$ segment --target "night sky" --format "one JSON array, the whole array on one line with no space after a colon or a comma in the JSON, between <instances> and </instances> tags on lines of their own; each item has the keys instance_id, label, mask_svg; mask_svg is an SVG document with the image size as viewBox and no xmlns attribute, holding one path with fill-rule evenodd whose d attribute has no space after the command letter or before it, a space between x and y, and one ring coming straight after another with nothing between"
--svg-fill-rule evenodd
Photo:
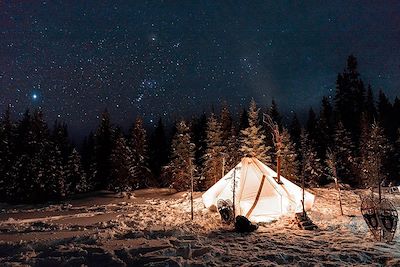
<instances>
[{"instance_id":1,"label":"night sky","mask_svg":"<svg viewBox=\"0 0 400 267\"><path fill-rule=\"evenodd\" d=\"M137 115L142 115L148 125L152 125L161 117L167 121L208 110L226 100L231 106L233 111L247 105L252 96L264 108L274 97L283 113L302 112L312 106L317 107L323 95L333 95L337 73L343 70L348 55L354 54L358 59L363 80L372 85L375 91L382 88L391 99L400 91L400 1L328 1L311 4L298 1L215 1L66 1L0 1L0 107L12 106L15 118L27 108L43 108L49 122L57 118L68 123L74 134L82 135L97 125L100 113L106 108L110 111L113 122L126 126L131 124Z\"/></svg>"}]
</instances>

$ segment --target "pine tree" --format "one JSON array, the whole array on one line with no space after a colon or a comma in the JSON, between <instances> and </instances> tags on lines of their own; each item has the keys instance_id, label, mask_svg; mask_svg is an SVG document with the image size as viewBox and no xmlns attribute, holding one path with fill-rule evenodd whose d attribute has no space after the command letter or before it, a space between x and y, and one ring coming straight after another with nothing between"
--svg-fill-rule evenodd
<instances>
[{"instance_id":1,"label":"pine tree","mask_svg":"<svg viewBox=\"0 0 400 267\"><path fill-rule=\"evenodd\" d=\"M363 178L364 185L372 187L378 186L383 180L387 178L387 172L382 168L387 159L388 152L391 150L390 144L385 136L383 131L379 124L374 122L368 130L362 134L361 151L361 157L360 168Z\"/></svg>"},{"instance_id":2,"label":"pine tree","mask_svg":"<svg viewBox=\"0 0 400 267\"><path fill-rule=\"evenodd\" d=\"M365 92L364 84L360 78L357 67L358 66L357 59L352 55L350 55L347 60L347 66L343 73L339 74L336 85L335 106L336 121L341 120L345 128L350 131L353 141L357 143L359 139L360 132L359 123L364 108Z\"/></svg>"},{"instance_id":3,"label":"pine tree","mask_svg":"<svg viewBox=\"0 0 400 267\"><path fill-rule=\"evenodd\" d=\"M371 86L369 84L366 96L365 105L365 110L364 112L367 118L368 123L373 123L377 118L377 110L376 110L374 98Z\"/></svg>"},{"instance_id":4,"label":"pine tree","mask_svg":"<svg viewBox=\"0 0 400 267\"><path fill-rule=\"evenodd\" d=\"M328 148L332 146L334 129L333 124L333 109L327 97L323 97L322 102L321 109L319 117L317 124L319 134L318 137L318 142L319 146L317 151L319 156L322 160L325 160L326 152Z\"/></svg>"},{"instance_id":5,"label":"pine tree","mask_svg":"<svg viewBox=\"0 0 400 267\"><path fill-rule=\"evenodd\" d=\"M357 182L357 177L354 172L355 168L355 164L356 162L354 152L354 145L352 141L350 133L345 129L343 123L339 121L336 127L334 137L334 147L333 152L335 156L336 165L336 169L337 175L341 181L345 182L353 186L358 184L358 180Z\"/></svg>"},{"instance_id":6,"label":"pine tree","mask_svg":"<svg viewBox=\"0 0 400 267\"><path fill-rule=\"evenodd\" d=\"M168 162L168 149L167 138L165 132L164 125L160 117L156 127L151 137L150 148L150 166L152 171L154 175L158 180L159 185L163 185L166 183L163 181L161 181L160 176L163 165L164 167Z\"/></svg>"},{"instance_id":7,"label":"pine tree","mask_svg":"<svg viewBox=\"0 0 400 267\"><path fill-rule=\"evenodd\" d=\"M62 155L60 150L57 145L50 141L50 142L46 144L45 150L46 152L41 160L42 165L40 171L42 174L42 178L39 186L44 186L44 193L45 199L39 201L63 198L73 192L68 192L63 161ZM34 193L41 192L38 191Z\"/></svg>"},{"instance_id":8,"label":"pine tree","mask_svg":"<svg viewBox=\"0 0 400 267\"><path fill-rule=\"evenodd\" d=\"M222 136L223 137L221 137L224 143L228 139L231 133L231 129L233 124L232 118L227 104L225 101L222 106L220 117Z\"/></svg>"},{"instance_id":9,"label":"pine tree","mask_svg":"<svg viewBox=\"0 0 400 267\"><path fill-rule=\"evenodd\" d=\"M300 165L294 144L293 143L290 138L290 135L287 129L283 129L281 134L282 138L281 157L281 169L282 175L286 178L296 182L300 182L299 171Z\"/></svg>"},{"instance_id":10,"label":"pine tree","mask_svg":"<svg viewBox=\"0 0 400 267\"><path fill-rule=\"evenodd\" d=\"M133 154L133 162L135 169L135 175L134 180L135 188L139 188L148 187L151 180L151 173L148 162L149 161L147 141L147 136L145 128L144 130L143 121L141 117L137 117L133 128L131 132L130 144L130 148Z\"/></svg>"},{"instance_id":11,"label":"pine tree","mask_svg":"<svg viewBox=\"0 0 400 267\"><path fill-rule=\"evenodd\" d=\"M312 108L310 108L308 115L308 119L306 125L306 130L308 134L308 139L309 137L312 141L312 142L316 143L319 137L319 131L318 127L316 114Z\"/></svg>"},{"instance_id":12,"label":"pine tree","mask_svg":"<svg viewBox=\"0 0 400 267\"><path fill-rule=\"evenodd\" d=\"M15 157L14 143L13 136L15 130L15 126L11 119L11 112L10 107L8 107L2 117L0 124L0 202L4 201L8 201L11 193L10 190L10 185L13 179L12 174L12 166L14 165Z\"/></svg>"},{"instance_id":13,"label":"pine tree","mask_svg":"<svg viewBox=\"0 0 400 267\"><path fill-rule=\"evenodd\" d=\"M400 126L398 129L398 135L397 140L395 146L396 153L396 157L397 173L400 173ZM398 174L395 178L397 178L397 179L396 183L399 184L400 182L400 178Z\"/></svg>"},{"instance_id":14,"label":"pine tree","mask_svg":"<svg viewBox=\"0 0 400 267\"><path fill-rule=\"evenodd\" d=\"M231 133L224 145L225 146L226 154L225 170L230 170L236 166L240 161L241 160L240 143L237 132L234 125L232 125L231 129Z\"/></svg>"},{"instance_id":15,"label":"pine tree","mask_svg":"<svg viewBox=\"0 0 400 267\"><path fill-rule=\"evenodd\" d=\"M378 121L380 125L383 129L386 135L389 139L390 140L394 142L395 140L397 128L395 122L395 116L399 117L398 116L398 114L393 114L393 107L386 95L384 94L382 90L379 91L378 100L378 105L377 103L378 110Z\"/></svg>"},{"instance_id":16,"label":"pine tree","mask_svg":"<svg viewBox=\"0 0 400 267\"><path fill-rule=\"evenodd\" d=\"M123 136L119 134L119 136L116 140L115 145L112 151L111 156L111 167L112 165L111 173L111 177L110 189L117 192L129 191L133 188L138 188L140 181L136 179L136 165L134 161L132 152Z\"/></svg>"},{"instance_id":17,"label":"pine tree","mask_svg":"<svg viewBox=\"0 0 400 267\"><path fill-rule=\"evenodd\" d=\"M68 158L71 153L73 148L70 143L69 141L68 130L67 124L63 123L60 122L56 120L54 124L53 131L51 136L51 140L57 145L60 150L63 161L65 164L68 160Z\"/></svg>"},{"instance_id":18,"label":"pine tree","mask_svg":"<svg viewBox=\"0 0 400 267\"><path fill-rule=\"evenodd\" d=\"M34 185L37 183L36 178L37 178L36 171L38 166L34 160L37 154L35 147L34 135L32 129L32 123L30 111L28 109L24 114L22 119L18 123L16 129L16 135L15 140L20 140L15 143L15 159L16 159L12 168L12 176L8 197L9 201L14 202L34 201L33 190L34 192Z\"/></svg>"},{"instance_id":19,"label":"pine tree","mask_svg":"<svg viewBox=\"0 0 400 267\"><path fill-rule=\"evenodd\" d=\"M279 112L278 107L275 101L276 100L272 100L272 103L268 111L268 114L271 118L279 127L279 129L282 129L282 118Z\"/></svg>"},{"instance_id":20,"label":"pine tree","mask_svg":"<svg viewBox=\"0 0 400 267\"><path fill-rule=\"evenodd\" d=\"M195 151L195 163L198 167L203 165L205 151L206 149L206 135L207 121L207 117L205 113L203 113L200 117L196 117L192 118L192 120L190 124L191 125L190 129L191 133L190 132L192 142L194 143L196 148Z\"/></svg>"},{"instance_id":21,"label":"pine tree","mask_svg":"<svg viewBox=\"0 0 400 267\"><path fill-rule=\"evenodd\" d=\"M208 120L207 125L206 136L207 134L206 143L206 152L204 156L204 175L205 179L204 184L205 189L207 189L217 182L221 178L222 172L223 159L224 155L222 155L225 149L222 142L222 135L221 126L214 114L211 114Z\"/></svg>"},{"instance_id":22,"label":"pine tree","mask_svg":"<svg viewBox=\"0 0 400 267\"><path fill-rule=\"evenodd\" d=\"M272 160L269 152L271 149L271 147L265 145L265 141L266 137L258 121L259 119L259 108L257 108L256 102L252 99L248 113L248 117L249 127L241 131L241 136L240 138L241 142L241 146L240 150L243 156L247 156L256 157L262 162L267 164L271 164Z\"/></svg>"},{"instance_id":23,"label":"pine tree","mask_svg":"<svg viewBox=\"0 0 400 267\"><path fill-rule=\"evenodd\" d=\"M190 131L185 121L180 121L177 125L177 131L173 138L171 148L171 160L169 166L170 172L172 176L171 186L178 190L186 190L190 188L191 180L191 174L196 168L194 163L194 159L195 145L191 141Z\"/></svg>"},{"instance_id":24,"label":"pine tree","mask_svg":"<svg viewBox=\"0 0 400 267\"><path fill-rule=\"evenodd\" d=\"M302 138L302 173L304 181L307 186L313 186L320 185L320 181L323 174L323 167L321 161L318 157L315 147L307 132L303 130L301 140Z\"/></svg>"},{"instance_id":25,"label":"pine tree","mask_svg":"<svg viewBox=\"0 0 400 267\"><path fill-rule=\"evenodd\" d=\"M92 131L90 134L86 137L85 138L82 145L82 149L81 153L82 157L82 165L84 169L84 171L86 175L86 179L88 183L88 187L91 191L95 186L95 182L97 171L96 161L95 148L95 137Z\"/></svg>"},{"instance_id":26,"label":"pine tree","mask_svg":"<svg viewBox=\"0 0 400 267\"><path fill-rule=\"evenodd\" d=\"M393 114L400 114L400 99L397 97L395 97L395 99L393 103ZM393 120L394 126L397 130L398 129L400 128L400 116L394 116Z\"/></svg>"},{"instance_id":27,"label":"pine tree","mask_svg":"<svg viewBox=\"0 0 400 267\"><path fill-rule=\"evenodd\" d=\"M106 109L101 116L101 121L99 126L95 135L95 156L96 168L95 189L107 189L110 182L109 177L110 179L111 164L110 157L112 149L114 144L113 135L113 129L110 120L109 114Z\"/></svg>"},{"instance_id":28,"label":"pine tree","mask_svg":"<svg viewBox=\"0 0 400 267\"><path fill-rule=\"evenodd\" d=\"M301 149L301 125L296 114L297 113L294 113L290 123L289 130L290 135L293 142L295 146L297 154L299 155L299 160L301 157L301 153L300 155Z\"/></svg>"},{"instance_id":29,"label":"pine tree","mask_svg":"<svg viewBox=\"0 0 400 267\"><path fill-rule=\"evenodd\" d=\"M239 131L243 130L249 127L249 122L248 111L247 113L246 109L243 109L241 113L240 112L239 121Z\"/></svg>"},{"instance_id":30,"label":"pine tree","mask_svg":"<svg viewBox=\"0 0 400 267\"><path fill-rule=\"evenodd\" d=\"M90 190L90 183L88 180L81 162L81 158L79 154L76 149L73 149L70 155L69 155L67 163L65 169L65 174L68 191L70 194L77 193L82 193L86 192Z\"/></svg>"}]
</instances>

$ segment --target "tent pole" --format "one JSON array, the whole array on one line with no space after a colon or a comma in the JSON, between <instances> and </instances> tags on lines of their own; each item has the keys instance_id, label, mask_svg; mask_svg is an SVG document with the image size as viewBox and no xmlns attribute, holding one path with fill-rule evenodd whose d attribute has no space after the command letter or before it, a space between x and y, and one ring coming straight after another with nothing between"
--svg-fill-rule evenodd
<instances>
[{"instance_id":1,"label":"tent pole","mask_svg":"<svg viewBox=\"0 0 400 267\"><path fill-rule=\"evenodd\" d=\"M236 167L234 168L233 179L233 191L232 189L233 193L233 212L234 218L236 218L235 203L235 191L236 175Z\"/></svg>"},{"instance_id":2,"label":"tent pole","mask_svg":"<svg viewBox=\"0 0 400 267\"><path fill-rule=\"evenodd\" d=\"M194 186L193 175L191 159L189 161L190 174L191 178L191 193L190 197L191 203L191 220L195 219L194 218L193 200L193 194Z\"/></svg>"},{"instance_id":3,"label":"tent pole","mask_svg":"<svg viewBox=\"0 0 400 267\"><path fill-rule=\"evenodd\" d=\"M222 173L221 178L223 178L225 174L225 156L223 156L222 161Z\"/></svg>"}]
</instances>

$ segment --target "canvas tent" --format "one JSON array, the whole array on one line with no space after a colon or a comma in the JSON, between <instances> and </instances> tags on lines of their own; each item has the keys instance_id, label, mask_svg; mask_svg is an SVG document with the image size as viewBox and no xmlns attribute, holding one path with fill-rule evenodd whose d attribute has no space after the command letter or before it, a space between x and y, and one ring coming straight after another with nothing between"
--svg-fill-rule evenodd
<instances>
[{"instance_id":1,"label":"canvas tent","mask_svg":"<svg viewBox=\"0 0 400 267\"><path fill-rule=\"evenodd\" d=\"M267 222L275 219L285 214L302 211L303 190L299 186L281 176L281 184L276 181L277 173L255 158L246 157L242 159L240 163L204 193L202 197L204 205L208 208L215 209L218 200L220 199L233 201L233 181L235 175L235 209L236 215L242 215L256 222ZM308 210L313 206L315 196L306 190L304 197L305 201L305 209Z\"/></svg>"}]
</instances>

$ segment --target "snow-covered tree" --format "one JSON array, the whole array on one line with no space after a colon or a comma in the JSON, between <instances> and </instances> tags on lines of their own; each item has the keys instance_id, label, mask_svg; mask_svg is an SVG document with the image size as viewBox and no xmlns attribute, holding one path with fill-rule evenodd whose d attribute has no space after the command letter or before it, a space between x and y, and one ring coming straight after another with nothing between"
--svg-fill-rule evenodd
<instances>
[{"instance_id":1,"label":"snow-covered tree","mask_svg":"<svg viewBox=\"0 0 400 267\"><path fill-rule=\"evenodd\" d=\"M333 151L335 156L337 176L344 182L348 183L352 185L357 185L357 178L354 173L355 165L356 162L354 154L354 145L352 141L350 133L344 127L343 123L340 120L337 124L334 135L334 147Z\"/></svg>"},{"instance_id":2,"label":"snow-covered tree","mask_svg":"<svg viewBox=\"0 0 400 267\"><path fill-rule=\"evenodd\" d=\"M320 161L322 161L318 157L312 139L310 139L308 133L303 130L301 140L302 138L302 174L306 185L311 186L315 186L320 184L320 180L323 174L323 167Z\"/></svg>"},{"instance_id":3,"label":"snow-covered tree","mask_svg":"<svg viewBox=\"0 0 400 267\"><path fill-rule=\"evenodd\" d=\"M127 143L124 137L121 134L116 140L115 145L112 151L111 156L111 167L112 165L111 174L111 179L110 188L116 192L129 191L133 188L138 188L137 181L135 178L135 171L136 171L133 157L132 156L132 152Z\"/></svg>"},{"instance_id":4,"label":"snow-covered tree","mask_svg":"<svg viewBox=\"0 0 400 267\"><path fill-rule=\"evenodd\" d=\"M46 152L41 160L42 165L40 170L41 180L39 186L43 186L44 188L46 199L58 199L66 197L66 195L73 192L68 192L67 187L65 176L63 161L61 152L57 145L51 142L50 141L45 149Z\"/></svg>"},{"instance_id":5,"label":"snow-covered tree","mask_svg":"<svg viewBox=\"0 0 400 267\"><path fill-rule=\"evenodd\" d=\"M110 175L111 167L110 155L114 144L114 131L110 120L110 116L107 110L102 113L101 118L100 124L96 132L95 137L95 158L96 174L95 189L106 189L110 183L109 179Z\"/></svg>"},{"instance_id":6,"label":"snow-covered tree","mask_svg":"<svg viewBox=\"0 0 400 267\"><path fill-rule=\"evenodd\" d=\"M95 150L95 137L93 133L92 132L86 137L85 138L82 147L81 156L82 154L82 163L88 184L88 186L90 190L94 188L95 186L95 182L97 171L96 161Z\"/></svg>"},{"instance_id":7,"label":"snow-covered tree","mask_svg":"<svg viewBox=\"0 0 400 267\"><path fill-rule=\"evenodd\" d=\"M268 114L271 118L279 127L279 129L282 129L282 118L280 114L278 109L278 105L276 103L273 99L270 107L268 111Z\"/></svg>"},{"instance_id":8,"label":"snow-covered tree","mask_svg":"<svg viewBox=\"0 0 400 267\"><path fill-rule=\"evenodd\" d=\"M81 162L81 158L79 154L76 149L73 149L70 155L69 155L67 163L65 167L65 173L66 181L69 193L80 193L87 192L90 188L90 183L87 179L87 177Z\"/></svg>"},{"instance_id":9,"label":"snow-covered tree","mask_svg":"<svg viewBox=\"0 0 400 267\"><path fill-rule=\"evenodd\" d=\"M364 129L361 138L361 153L360 168L362 175L364 185L372 187L378 186L387 176L386 171L382 168L384 163L387 159L387 154L392 149L382 129L378 123L373 123L370 128Z\"/></svg>"},{"instance_id":10,"label":"snow-covered tree","mask_svg":"<svg viewBox=\"0 0 400 267\"><path fill-rule=\"evenodd\" d=\"M240 143L237 132L234 126L235 125L232 125L229 137L228 138L225 143L225 150L226 154L225 165L225 170L230 170L237 165L240 161L241 160Z\"/></svg>"},{"instance_id":11,"label":"snow-covered tree","mask_svg":"<svg viewBox=\"0 0 400 267\"><path fill-rule=\"evenodd\" d=\"M266 145L266 136L259 123L259 107L258 109L256 103L253 99L250 103L250 107L248 113L248 120L249 126L243 130L241 130L241 136L240 138L241 142L241 146L240 150L243 156L249 156L256 157L264 163L269 164L272 162L270 153L271 147Z\"/></svg>"},{"instance_id":12,"label":"snow-covered tree","mask_svg":"<svg viewBox=\"0 0 400 267\"><path fill-rule=\"evenodd\" d=\"M164 124L160 118L156 127L151 137L150 148L150 165L153 173L156 178L160 177L162 167L168 163L168 147ZM162 186L162 185L166 184L160 178L157 183Z\"/></svg>"},{"instance_id":13,"label":"snow-covered tree","mask_svg":"<svg viewBox=\"0 0 400 267\"><path fill-rule=\"evenodd\" d=\"M194 159L194 155L195 145L191 141L190 130L185 121L181 121L176 124L177 131L174 136L172 141L171 152L171 161L168 167L170 172L172 176L171 186L179 190L185 190L190 188L191 180L191 174L195 168Z\"/></svg>"},{"instance_id":14,"label":"snow-covered tree","mask_svg":"<svg viewBox=\"0 0 400 267\"><path fill-rule=\"evenodd\" d=\"M334 152L329 149L328 149L326 157L326 161L328 172L329 172L332 179L333 179L335 183L335 187L338 192L339 203L341 214L342 216L343 214L342 201L341 197L341 193L339 183L339 178L337 174L337 168L338 164L335 152Z\"/></svg>"},{"instance_id":15,"label":"snow-covered tree","mask_svg":"<svg viewBox=\"0 0 400 267\"><path fill-rule=\"evenodd\" d=\"M204 156L204 175L205 179L204 184L206 190L214 184L221 178L222 172L222 163L224 155L222 155L225 149L222 142L222 133L220 124L214 114L211 114L207 122L206 136L206 152Z\"/></svg>"},{"instance_id":16,"label":"snow-covered tree","mask_svg":"<svg viewBox=\"0 0 400 267\"><path fill-rule=\"evenodd\" d=\"M233 124L232 119L228 106L226 102L224 102L222 106L220 117L222 136L223 137L221 137L224 144L224 146L229 137L231 133L231 129Z\"/></svg>"},{"instance_id":17,"label":"snow-covered tree","mask_svg":"<svg viewBox=\"0 0 400 267\"><path fill-rule=\"evenodd\" d=\"M15 158L13 146L13 133L15 128L14 124L11 120L10 111L10 107L8 107L2 117L0 123L0 201L7 201L10 196L10 185L12 181L12 167L14 163Z\"/></svg>"},{"instance_id":18,"label":"snow-covered tree","mask_svg":"<svg viewBox=\"0 0 400 267\"><path fill-rule=\"evenodd\" d=\"M280 151L281 159L281 169L282 175L286 178L296 182L299 182L300 179L299 174L300 162L299 162L295 147L292 141L291 140L290 135L287 129L283 129L281 134L282 140L281 153Z\"/></svg>"},{"instance_id":19,"label":"snow-covered tree","mask_svg":"<svg viewBox=\"0 0 400 267\"><path fill-rule=\"evenodd\" d=\"M134 180L135 188L139 188L148 187L150 180L151 172L149 168L149 159L147 141L147 135L143 125L143 120L141 117L137 117L131 132L130 139L130 147L133 156L132 161L134 165L135 169Z\"/></svg>"}]
</instances>

